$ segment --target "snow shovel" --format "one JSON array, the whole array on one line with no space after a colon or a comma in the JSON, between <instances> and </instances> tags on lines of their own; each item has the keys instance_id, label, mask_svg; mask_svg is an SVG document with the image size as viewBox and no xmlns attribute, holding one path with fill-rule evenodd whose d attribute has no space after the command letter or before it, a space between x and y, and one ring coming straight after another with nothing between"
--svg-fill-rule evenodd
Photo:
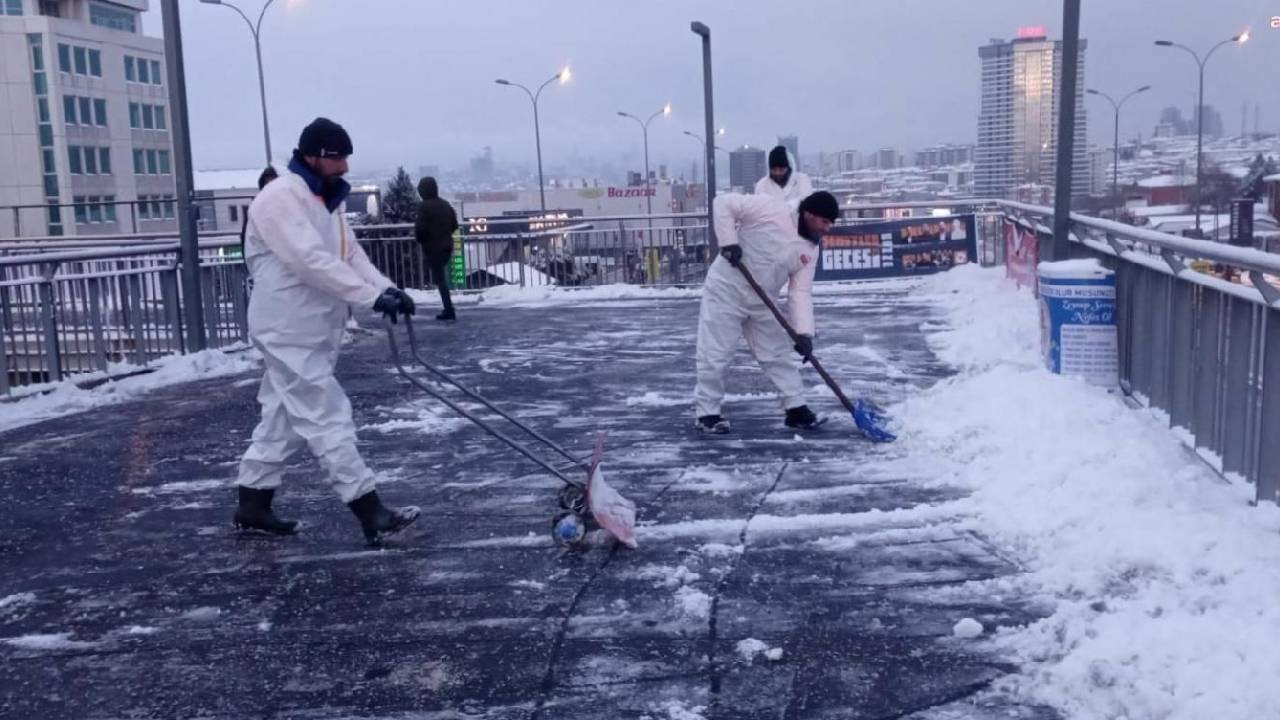
<instances>
[{"instance_id":1,"label":"snow shovel","mask_svg":"<svg viewBox=\"0 0 1280 720\"><path fill-rule=\"evenodd\" d=\"M893 442L897 437L887 429L888 420L882 410L875 404L863 398L851 401L814 356L810 355L807 360L851 415L856 425L866 437L876 442ZM753 290L769 309L773 315L794 342L798 342L800 336L781 313L772 299L759 284L744 263L740 262L737 266Z\"/></svg>"},{"instance_id":2,"label":"snow shovel","mask_svg":"<svg viewBox=\"0 0 1280 720\"><path fill-rule=\"evenodd\" d=\"M410 316L404 316L410 354L417 363L468 397L484 406L568 461L568 467L556 467L541 457L527 446L492 426L408 372L401 363L393 322L390 318L384 318L393 364L402 377L528 459L563 483L558 500L565 512L552 519L552 534L557 543L571 545L579 542L585 537L586 527L583 514L588 509L597 524L627 546L635 549L635 505L606 483L601 465L605 432L598 435L593 457L585 461L575 457L564 448L504 411L442 370L424 360L418 352L413 322ZM586 472L586 481L572 479L566 473L576 469Z\"/></svg>"}]
</instances>

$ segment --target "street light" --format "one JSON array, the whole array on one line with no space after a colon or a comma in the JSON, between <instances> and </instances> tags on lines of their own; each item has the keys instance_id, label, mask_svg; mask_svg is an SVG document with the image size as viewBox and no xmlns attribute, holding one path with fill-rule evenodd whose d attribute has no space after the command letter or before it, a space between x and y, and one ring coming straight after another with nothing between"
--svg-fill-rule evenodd
<instances>
[{"instance_id":1,"label":"street light","mask_svg":"<svg viewBox=\"0 0 1280 720\"><path fill-rule=\"evenodd\" d=\"M1197 63L1199 70L1199 81L1198 104L1196 110L1197 136L1196 171L1196 179L1194 199L1195 205L1195 227L1197 236L1201 236L1201 188L1202 166L1202 150L1204 103L1204 78L1205 66L1212 55L1215 51L1225 45L1234 43L1242 45L1249 40L1251 34L1247 30L1239 34L1216 44L1201 58L1198 53L1186 46L1166 40L1156 40L1155 45L1163 47L1175 47L1190 53Z\"/></svg>"},{"instance_id":2,"label":"street light","mask_svg":"<svg viewBox=\"0 0 1280 720\"><path fill-rule=\"evenodd\" d=\"M638 117L625 112L619 111L617 115L635 120L641 126L644 139L646 202L648 213L652 217L652 200L650 191L651 187L650 179L647 131L649 123L658 116L669 117L672 110L669 102L663 108L642 121Z\"/></svg>"},{"instance_id":3,"label":"street light","mask_svg":"<svg viewBox=\"0 0 1280 720\"><path fill-rule=\"evenodd\" d=\"M537 91L533 92L523 85L518 83L514 83L504 79L498 79L494 82L500 85L519 88L525 91L531 101L533 108L535 131L535 136L539 181L540 208L542 215L546 214L545 194L540 143L540 131L538 111L538 100L542 91L552 82L559 81L562 86L571 79L571 69L567 66L540 85Z\"/></svg>"},{"instance_id":4,"label":"street light","mask_svg":"<svg viewBox=\"0 0 1280 720\"><path fill-rule=\"evenodd\" d=\"M706 154L706 144L701 135L690 131L684 131L684 134L693 138L698 141L703 150L704 158L704 167L706 164L705 156ZM715 132L717 137L725 134L726 130L723 126ZM707 179L708 185L714 184L716 180L707 175ZM716 144L713 150L720 150L726 152Z\"/></svg>"},{"instance_id":5,"label":"street light","mask_svg":"<svg viewBox=\"0 0 1280 720\"><path fill-rule=\"evenodd\" d=\"M1118 102L1105 93L1092 89L1086 89L1087 94L1097 95L1106 99L1112 104L1115 112L1115 119L1113 173L1113 196L1118 197L1118 171L1119 153L1118 149L1120 109L1126 101L1135 95L1151 89L1151 85L1145 85L1126 95ZM1118 218L1118 206L1115 214Z\"/></svg>"},{"instance_id":6,"label":"street light","mask_svg":"<svg viewBox=\"0 0 1280 720\"><path fill-rule=\"evenodd\" d=\"M256 24L249 20L248 16L233 4L224 0L199 0L204 4L221 5L232 9L244 19L250 29L254 39L260 90L260 96L263 119L263 126L267 166L271 165L272 157L266 102L260 40L260 28L267 9L275 0L269 0L263 5Z\"/></svg>"}]
</instances>

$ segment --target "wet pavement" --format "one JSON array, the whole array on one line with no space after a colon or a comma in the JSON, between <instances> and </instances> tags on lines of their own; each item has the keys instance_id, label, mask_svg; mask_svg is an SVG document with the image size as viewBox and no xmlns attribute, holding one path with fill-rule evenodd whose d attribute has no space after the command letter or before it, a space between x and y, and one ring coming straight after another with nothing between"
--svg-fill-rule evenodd
<instances>
[{"instance_id":1,"label":"wet pavement","mask_svg":"<svg viewBox=\"0 0 1280 720\"><path fill-rule=\"evenodd\" d=\"M736 426L732 435L703 439L692 430L690 405L696 299L603 301L538 307L463 306L458 324L420 323L423 353L574 451L589 454L597 430L608 431L605 466L610 483L639 504L639 550L626 549L596 535L581 549L557 548L548 533L558 484L397 377L377 327L356 334L338 369L354 405L365 457L384 479L383 497L425 509L413 532L378 551L364 548L355 521L319 477L315 462L301 454L275 504L283 515L303 521L303 534L286 539L238 534L230 526L235 468L257 416L255 375L196 382L157 391L145 399L0 433L0 716L7 718L675 718L909 718L921 720L1057 717L1042 708L1023 707L990 688L1013 668L978 641L956 637L951 628L966 617L992 628L1035 620L1035 608L1021 597L975 595L966 582L1014 576L1019 570L949 505L961 493L935 481L929 460L863 440L812 371L805 370L815 408L834 417L820 432L799 438L781 425L781 409L744 348L732 371L725 413ZM919 325L938 319L907 283L879 283L817 298L818 354L848 390L890 402L948 374L929 350Z\"/></svg>"}]
</instances>

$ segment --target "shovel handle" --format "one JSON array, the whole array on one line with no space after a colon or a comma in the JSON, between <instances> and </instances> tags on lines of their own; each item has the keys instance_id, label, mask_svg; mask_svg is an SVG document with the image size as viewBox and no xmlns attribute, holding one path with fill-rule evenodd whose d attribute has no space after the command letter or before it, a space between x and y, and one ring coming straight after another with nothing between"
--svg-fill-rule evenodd
<instances>
[{"instance_id":1,"label":"shovel handle","mask_svg":"<svg viewBox=\"0 0 1280 720\"><path fill-rule=\"evenodd\" d=\"M786 332L793 342L798 342L800 336L790 324L766 292L755 279L745 264L739 263L737 266L753 290L767 307ZM808 360L815 370L840 401L848 412L853 413L855 408L853 404L823 367L815 356L811 354Z\"/></svg>"}]
</instances>

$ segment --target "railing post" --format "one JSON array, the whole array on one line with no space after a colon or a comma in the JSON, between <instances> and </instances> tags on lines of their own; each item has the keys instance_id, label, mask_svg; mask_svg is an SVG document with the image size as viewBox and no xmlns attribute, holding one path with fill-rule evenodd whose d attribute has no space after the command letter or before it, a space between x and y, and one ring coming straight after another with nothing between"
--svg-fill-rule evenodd
<instances>
[{"instance_id":1,"label":"railing post","mask_svg":"<svg viewBox=\"0 0 1280 720\"><path fill-rule=\"evenodd\" d=\"M100 284L96 279L89 279L87 287L88 291L90 322L93 341L93 354L94 364L98 370L106 372L108 363L105 342L105 338L101 315Z\"/></svg>"},{"instance_id":2,"label":"railing post","mask_svg":"<svg viewBox=\"0 0 1280 720\"><path fill-rule=\"evenodd\" d=\"M169 326L171 348L180 353L185 352L186 348L185 338L183 332L180 304L179 281L179 271L178 265L176 261L173 265L160 273L161 289L166 321Z\"/></svg>"},{"instance_id":3,"label":"railing post","mask_svg":"<svg viewBox=\"0 0 1280 720\"><path fill-rule=\"evenodd\" d=\"M53 277L59 266L55 263L43 265L42 281L38 286L39 291L41 318L46 357L49 365L48 370L51 382L62 379L62 363L57 330L57 316L55 304L55 294L53 284Z\"/></svg>"},{"instance_id":4,"label":"railing post","mask_svg":"<svg viewBox=\"0 0 1280 720\"><path fill-rule=\"evenodd\" d=\"M8 321L9 311L9 305L7 288L0 286L0 319L4 320L0 322L0 395L8 395L10 384L9 378L10 368L9 358L5 338L6 332L10 325Z\"/></svg>"},{"instance_id":5,"label":"railing post","mask_svg":"<svg viewBox=\"0 0 1280 720\"><path fill-rule=\"evenodd\" d=\"M14 238L21 238L22 234L20 214L20 209L16 206L12 208L13 214L13 218Z\"/></svg>"},{"instance_id":6,"label":"railing post","mask_svg":"<svg viewBox=\"0 0 1280 720\"><path fill-rule=\"evenodd\" d=\"M128 303L134 311L128 314L133 335L135 364L141 367L147 364L145 333L146 314L141 297L141 278L134 275L128 275L123 278L127 286L127 293ZM126 297L122 295L122 300Z\"/></svg>"}]
</instances>

